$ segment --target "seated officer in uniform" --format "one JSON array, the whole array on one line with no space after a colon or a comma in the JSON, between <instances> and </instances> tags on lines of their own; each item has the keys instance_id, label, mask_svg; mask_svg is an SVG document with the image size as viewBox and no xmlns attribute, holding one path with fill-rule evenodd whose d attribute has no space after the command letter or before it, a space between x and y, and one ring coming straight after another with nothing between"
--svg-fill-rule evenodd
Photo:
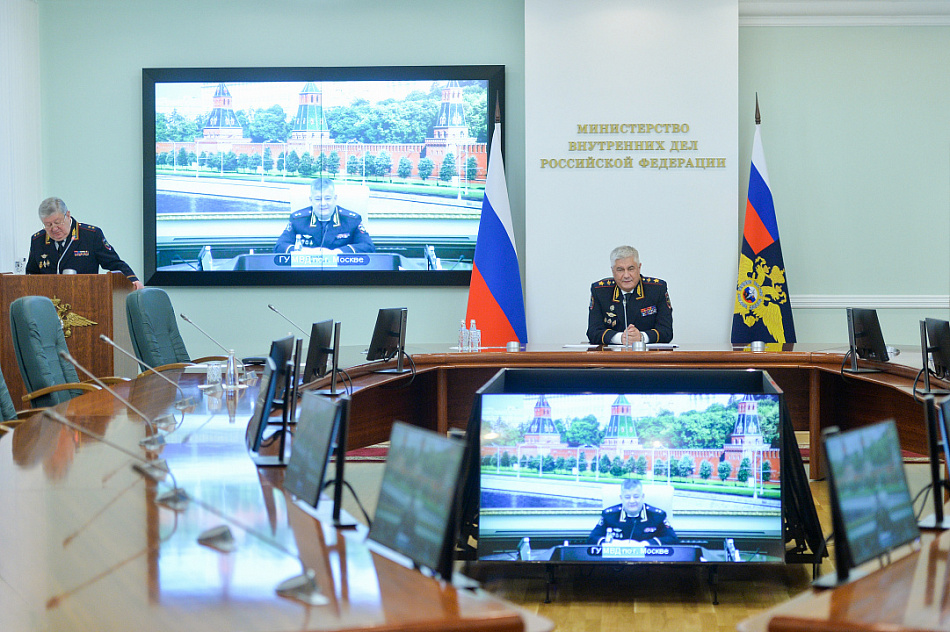
<instances>
[{"instance_id":1,"label":"seated officer in uniform","mask_svg":"<svg viewBox=\"0 0 950 632\"><path fill-rule=\"evenodd\" d=\"M72 218L64 202L55 196L42 201L37 212L45 230L33 234L26 269L26 274L61 274L65 270L72 270L80 274L97 274L100 268L121 272L131 281L136 290L145 287L132 270L119 256L105 238L102 230L95 226L78 222Z\"/></svg>"},{"instance_id":2,"label":"seated officer in uniform","mask_svg":"<svg viewBox=\"0 0 950 632\"><path fill-rule=\"evenodd\" d=\"M678 543L678 537L669 523L665 511L644 503L644 494L642 482L636 479L625 479L620 486L621 503L604 509L600 520L588 536L588 544L599 544L621 540L626 544L649 546Z\"/></svg>"},{"instance_id":3,"label":"seated officer in uniform","mask_svg":"<svg viewBox=\"0 0 950 632\"><path fill-rule=\"evenodd\" d=\"M334 184L331 179L317 178L311 184L311 206L292 213L288 224L278 239L273 252L284 253L297 249L299 237L299 250L303 252L324 253L371 253L376 250L371 238L364 228L360 215L337 206L337 197Z\"/></svg>"},{"instance_id":4,"label":"seated officer in uniform","mask_svg":"<svg viewBox=\"0 0 950 632\"><path fill-rule=\"evenodd\" d=\"M640 276L640 263L638 251L630 246L619 246L611 252L610 259L613 278L606 278L592 284L587 335L590 343L601 345L627 345L637 341L648 343L666 343L671 341L673 336L672 310L665 280Z\"/></svg>"}]
</instances>

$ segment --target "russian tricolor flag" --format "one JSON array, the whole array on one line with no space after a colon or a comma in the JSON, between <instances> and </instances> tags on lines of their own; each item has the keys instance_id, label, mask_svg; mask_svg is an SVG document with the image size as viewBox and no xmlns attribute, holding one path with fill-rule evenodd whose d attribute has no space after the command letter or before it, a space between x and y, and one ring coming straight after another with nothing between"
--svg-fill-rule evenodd
<instances>
[{"instance_id":1,"label":"russian tricolor flag","mask_svg":"<svg viewBox=\"0 0 950 632\"><path fill-rule=\"evenodd\" d=\"M526 320L518 257L515 245L501 146L501 123L496 121L490 149L485 194L483 200L467 306L466 323L474 319L481 334L482 347L503 347L510 341L527 342Z\"/></svg>"},{"instance_id":2,"label":"russian tricolor flag","mask_svg":"<svg viewBox=\"0 0 950 632\"><path fill-rule=\"evenodd\" d=\"M794 343L796 338L776 215L760 134L760 117L757 101L756 106L756 119L742 245L739 261L731 341L736 345L759 341L770 343Z\"/></svg>"}]
</instances>

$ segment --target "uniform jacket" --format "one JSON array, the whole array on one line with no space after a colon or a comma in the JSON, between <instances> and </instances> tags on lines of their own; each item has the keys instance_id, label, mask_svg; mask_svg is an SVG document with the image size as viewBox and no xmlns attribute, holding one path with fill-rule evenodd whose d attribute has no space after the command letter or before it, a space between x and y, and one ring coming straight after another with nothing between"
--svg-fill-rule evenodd
<instances>
[{"instance_id":1,"label":"uniform jacket","mask_svg":"<svg viewBox=\"0 0 950 632\"><path fill-rule=\"evenodd\" d=\"M658 342L665 343L671 341L673 336L672 309L665 280L648 277L641 277L640 282L626 297L617 285L613 278L606 278L592 284L587 337L592 344L607 345L615 333L624 331L628 324L633 324L642 332L646 332L651 343ZM624 306L626 299L626 313Z\"/></svg>"},{"instance_id":2,"label":"uniform jacket","mask_svg":"<svg viewBox=\"0 0 950 632\"><path fill-rule=\"evenodd\" d=\"M589 534L588 542L592 544L599 544L602 538L606 538L608 530L612 532L612 539L647 541L657 545L678 543L678 537L669 523L665 511L644 503L638 516L628 516L620 503L604 509L600 521Z\"/></svg>"},{"instance_id":3,"label":"uniform jacket","mask_svg":"<svg viewBox=\"0 0 950 632\"><path fill-rule=\"evenodd\" d=\"M65 240L65 246L58 250L55 243L43 229L32 236L30 251L26 268L26 274L59 274L66 269L72 269L81 274L97 274L100 268L123 273L131 281L138 280L131 268L122 260L106 239L101 229L93 225L81 223L72 218L71 229Z\"/></svg>"},{"instance_id":4,"label":"uniform jacket","mask_svg":"<svg viewBox=\"0 0 950 632\"><path fill-rule=\"evenodd\" d=\"M300 234L302 247L317 248L340 249L344 252L361 253L371 253L376 250L371 238L363 226L361 215L338 206L329 220L324 223L318 220L311 206L291 214L289 223L277 241L274 252L285 253L292 249L296 242L296 236Z\"/></svg>"}]
</instances>

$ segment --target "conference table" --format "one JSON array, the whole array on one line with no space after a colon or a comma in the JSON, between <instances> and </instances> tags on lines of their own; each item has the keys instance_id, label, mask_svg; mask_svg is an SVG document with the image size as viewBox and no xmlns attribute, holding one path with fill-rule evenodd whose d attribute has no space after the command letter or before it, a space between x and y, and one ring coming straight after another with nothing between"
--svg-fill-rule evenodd
<instances>
[{"instance_id":1,"label":"conference table","mask_svg":"<svg viewBox=\"0 0 950 632\"><path fill-rule=\"evenodd\" d=\"M867 563L856 571L863 576L851 583L832 589L810 589L788 601L744 620L738 626L739 632L914 632L950 630L950 532L924 532L919 543L904 546L893 552L891 563L880 569L876 560Z\"/></svg>"},{"instance_id":2,"label":"conference table","mask_svg":"<svg viewBox=\"0 0 950 632\"><path fill-rule=\"evenodd\" d=\"M115 386L115 392L151 420L149 424L105 391L91 392L34 416L0 438L0 628L3 632L136 630L255 631L324 630L427 631L431 630L540 631L552 629L550 621L489 595L476 586L457 587L424 574L366 539L366 528L335 529L332 522L332 502L321 501L316 509L301 504L282 490L284 468L256 468L246 452L244 436L257 391L254 379L242 391L200 390L204 375L170 370L172 384L152 374ZM320 598L278 596L276 587L309 571ZM198 543L199 536L212 534L224 526L233 536L234 550L215 540L208 546ZM165 436L164 444L148 451L138 444L159 429Z\"/></svg>"},{"instance_id":3,"label":"conference table","mask_svg":"<svg viewBox=\"0 0 950 632\"><path fill-rule=\"evenodd\" d=\"M348 444L354 448L386 441L394 418L440 432L466 428L476 391L502 368L625 369L681 368L686 369L765 369L784 392L795 430L809 433L811 478L823 478L820 434L823 428L837 426L844 430L886 419L896 420L903 449L926 455L928 448L923 409L920 400L922 359L919 347L902 347L900 355L886 363L860 361L861 367L880 369L875 373L842 373L848 346L829 344L768 344L765 351L751 351L749 346L680 345L674 348L639 351L617 347L605 348L580 344L560 345L530 345L511 352L501 348L459 353L444 345L409 345L403 365L414 370L400 375L375 372L395 367L395 361L366 363L362 349L350 346L341 350L339 363L351 379L351 420ZM328 388L329 377L313 383L310 388ZM948 382L931 379L931 388L948 388Z\"/></svg>"},{"instance_id":4,"label":"conference table","mask_svg":"<svg viewBox=\"0 0 950 632\"><path fill-rule=\"evenodd\" d=\"M138 443L156 431L106 391L88 393L34 417L0 440L0 630L331 630L546 630L551 622L473 588L456 587L421 573L366 540L365 530L336 530L328 519L328 507L306 508L282 491L282 468L256 468L245 451L244 434L256 395L256 385L232 394L200 390L204 375L189 370L164 372L175 384L148 374L114 388L168 435L160 449L147 452ZM395 419L442 432L466 427L476 390L502 368L629 369L648 368L765 369L785 392L795 429L810 432L812 476L820 476L818 434L826 426L853 427L888 417L897 420L903 448L926 453L922 409L913 389L921 364L919 350L905 349L897 360L880 366L881 373L842 375L845 347L830 345L785 345L757 352L741 348L679 345L676 349L638 351L570 345L530 345L513 352L495 348L461 354L445 345L410 346L404 374L375 372L396 365L395 361L367 363L360 347L342 348L339 361L351 399L348 448L360 448L387 440ZM310 568L326 604L312 605L276 595L276 586ZM198 536L223 525L233 533L236 549L228 554L198 543ZM175 488L184 490L191 501L178 509L159 501ZM171 474L161 476L153 465L163 460ZM303 388L328 388L329 377Z\"/></svg>"}]
</instances>

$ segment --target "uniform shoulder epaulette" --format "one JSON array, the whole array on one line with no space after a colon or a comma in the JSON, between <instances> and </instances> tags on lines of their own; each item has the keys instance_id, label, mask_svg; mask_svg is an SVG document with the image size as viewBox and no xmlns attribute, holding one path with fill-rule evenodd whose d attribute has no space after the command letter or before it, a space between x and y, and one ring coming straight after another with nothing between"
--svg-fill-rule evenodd
<instances>
[{"instance_id":1,"label":"uniform shoulder epaulette","mask_svg":"<svg viewBox=\"0 0 950 632\"><path fill-rule=\"evenodd\" d=\"M311 208L304 208L306 209L301 209L292 213L290 217L293 218L305 217L309 217L312 212Z\"/></svg>"},{"instance_id":2,"label":"uniform shoulder epaulette","mask_svg":"<svg viewBox=\"0 0 950 632\"><path fill-rule=\"evenodd\" d=\"M616 281L612 278L605 278L593 283L592 284L592 288L600 288L598 287L612 288L616 286Z\"/></svg>"},{"instance_id":3,"label":"uniform shoulder epaulette","mask_svg":"<svg viewBox=\"0 0 950 632\"><path fill-rule=\"evenodd\" d=\"M661 285L665 282L661 279L653 277L641 277L643 282L646 283L656 285Z\"/></svg>"},{"instance_id":4,"label":"uniform shoulder epaulette","mask_svg":"<svg viewBox=\"0 0 950 632\"><path fill-rule=\"evenodd\" d=\"M77 229L89 230L94 232L96 229L96 227L92 225L82 223L77 221Z\"/></svg>"},{"instance_id":5,"label":"uniform shoulder epaulette","mask_svg":"<svg viewBox=\"0 0 950 632\"><path fill-rule=\"evenodd\" d=\"M41 237L45 235L46 231L44 230L40 230L32 235L31 239L36 239Z\"/></svg>"},{"instance_id":6,"label":"uniform shoulder epaulette","mask_svg":"<svg viewBox=\"0 0 950 632\"><path fill-rule=\"evenodd\" d=\"M619 513L622 508L622 504L618 504L605 508L602 513Z\"/></svg>"},{"instance_id":7,"label":"uniform shoulder epaulette","mask_svg":"<svg viewBox=\"0 0 950 632\"><path fill-rule=\"evenodd\" d=\"M355 218L359 216L359 214L339 206L337 208L340 215L347 216L351 218Z\"/></svg>"}]
</instances>

